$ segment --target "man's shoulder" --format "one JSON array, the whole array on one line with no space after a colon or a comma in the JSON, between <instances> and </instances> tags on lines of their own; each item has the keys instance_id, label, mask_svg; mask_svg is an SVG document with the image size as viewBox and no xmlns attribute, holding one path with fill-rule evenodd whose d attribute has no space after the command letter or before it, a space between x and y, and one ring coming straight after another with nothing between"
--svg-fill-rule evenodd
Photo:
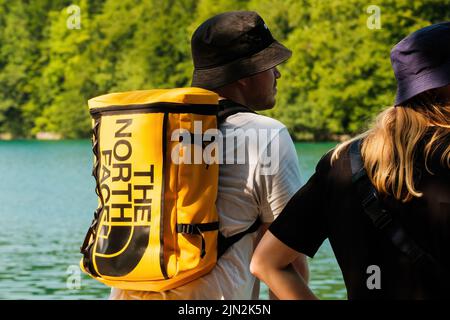
<instances>
[{"instance_id":1,"label":"man's shoulder","mask_svg":"<svg viewBox=\"0 0 450 320\"><path fill-rule=\"evenodd\" d=\"M235 114L226 119L225 125L229 125L236 126L244 128L263 129L283 130L287 128L283 123L277 120L270 117L259 114L247 112L241 112L236 114Z\"/></svg>"}]
</instances>

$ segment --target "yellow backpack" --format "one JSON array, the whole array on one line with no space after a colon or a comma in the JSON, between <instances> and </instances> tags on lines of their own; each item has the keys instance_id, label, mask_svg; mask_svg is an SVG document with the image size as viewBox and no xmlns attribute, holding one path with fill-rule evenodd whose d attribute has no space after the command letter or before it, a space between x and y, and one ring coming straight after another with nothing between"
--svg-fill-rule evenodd
<instances>
[{"instance_id":1,"label":"yellow backpack","mask_svg":"<svg viewBox=\"0 0 450 320\"><path fill-rule=\"evenodd\" d=\"M215 204L218 188L217 143L209 132L218 128L217 123L235 112L252 112L246 107L219 101L219 97L213 92L198 88L182 88L178 89L148 90L108 94L88 100L93 126L94 176L99 203L81 249L82 256L80 268L89 275L107 285L123 289L150 291L163 291L178 287L207 273L214 267L219 256L230 246L247 233L257 231L259 224L258 220L246 231L229 238L224 238L219 232L219 219ZM184 145L182 139L191 138L192 143ZM213 156L198 160L198 154ZM197 158L190 162L187 154Z\"/></svg>"}]
</instances>

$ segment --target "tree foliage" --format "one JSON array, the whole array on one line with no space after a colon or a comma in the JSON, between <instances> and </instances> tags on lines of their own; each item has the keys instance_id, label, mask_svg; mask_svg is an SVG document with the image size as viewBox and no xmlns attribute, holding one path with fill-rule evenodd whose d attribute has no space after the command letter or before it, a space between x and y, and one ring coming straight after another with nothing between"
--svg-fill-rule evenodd
<instances>
[{"instance_id":1,"label":"tree foliage","mask_svg":"<svg viewBox=\"0 0 450 320\"><path fill-rule=\"evenodd\" d=\"M0 133L10 133L15 137L33 138L40 131L57 133L66 138L88 137L90 133L90 120L87 107L87 99L108 92L118 91L189 86L192 73L190 37L197 26L212 15L231 10L254 10L261 14L276 38L293 51L293 57L280 67L282 77L279 81L276 108L265 112L286 124L295 138L320 140L360 132L375 114L392 103L395 93L395 81L390 64L389 53L393 45L412 31L435 22L450 20L449 0L380 0L376 3L381 11L381 29L369 29L367 22L371 15L367 10L371 3L357 0L164 0L81 0L77 2L44 0L38 1L22 0L12 1L0 0ZM68 20L74 17L68 7L74 4L80 8L80 28L68 29Z\"/></svg>"}]
</instances>

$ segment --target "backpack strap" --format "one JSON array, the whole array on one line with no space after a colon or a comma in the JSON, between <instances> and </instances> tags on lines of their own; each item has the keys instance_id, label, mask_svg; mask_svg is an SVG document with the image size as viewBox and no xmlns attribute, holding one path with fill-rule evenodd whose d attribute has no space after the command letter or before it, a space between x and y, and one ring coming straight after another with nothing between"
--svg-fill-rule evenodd
<instances>
[{"instance_id":1,"label":"backpack strap","mask_svg":"<svg viewBox=\"0 0 450 320\"><path fill-rule=\"evenodd\" d=\"M193 235L197 235L201 236L202 244L200 257L203 258L206 254L206 246L203 234L203 232L218 230L219 228L219 222L211 222L213 223L191 224L177 224L176 229L177 233L189 234ZM261 223L259 217L248 229L242 232L236 234L230 237L225 237L219 230L218 235L218 247L217 260L226 252L226 250L230 247L235 243L239 241L244 235L257 231Z\"/></svg>"},{"instance_id":2,"label":"backpack strap","mask_svg":"<svg viewBox=\"0 0 450 320\"><path fill-rule=\"evenodd\" d=\"M200 235L201 237L201 244L202 244L200 257L203 258L206 254L206 245L205 240L203 234L203 232L218 230L219 228L219 222L210 222L212 223L190 224L178 224L176 225L176 229L177 233L181 233L195 235Z\"/></svg>"},{"instance_id":3,"label":"backpack strap","mask_svg":"<svg viewBox=\"0 0 450 320\"><path fill-rule=\"evenodd\" d=\"M417 266L421 269L428 272L433 270L444 277L442 279L447 278L445 270L441 264L437 262L434 257L425 251L411 238L400 224L392 216L388 211L384 209L379 197L378 193L372 184L366 172L360 150L361 150L362 139L351 142L349 152L352 174L352 182L355 187L365 213L370 219L377 230L378 230L393 243L396 248L409 257L413 264Z\"/></svg>"},{"instance_id":4,"label":"backpack strap","mask_svg":"<svg viewBox=\"0 0 450 320\"><path fill-rule=\"evenodd\" d=\"M230 237L225 237L219 230L218 239L218 252L217 259L219 259L234 243L238 242L241 238L247 234L251 233L256 232L261 224L259 217L248 229L244 231L234 235ZM218 125L226 120L230 116L240 112L257 114L254 110L230 100L224 99L219 101L219 109L217 117L218 121Z\"/></svg>"},{"instance_id":5,"label":"backpack strap","mask_svg":"<svg viewBox=\"0 0 450 320\"><path fill-rule=\"evenodd\" d=\"M242 232L236 234L232 236L228 237L223 236L223 235L219 230L218 241L218 252L217 259L219 259L227 250L230 247L241 239L247 234L249 234L255 232L260 228L261 222L259 218L258 218L248 229Z\"/></svg>"},{"instance_id":6,"label":"backpack strap","mask_svg":"<svg viewBox=\"0 0 450 320\"><path fill-rule=\"evenodd\" d=\"M230 100L225 99L223 100L219 100L219 109L217 117L218 119L218 124L223 123L226 119L228 117L237 113L241 112L252 113L256 114L256 112L245 106Z\"/></svg>"}]
</instances>

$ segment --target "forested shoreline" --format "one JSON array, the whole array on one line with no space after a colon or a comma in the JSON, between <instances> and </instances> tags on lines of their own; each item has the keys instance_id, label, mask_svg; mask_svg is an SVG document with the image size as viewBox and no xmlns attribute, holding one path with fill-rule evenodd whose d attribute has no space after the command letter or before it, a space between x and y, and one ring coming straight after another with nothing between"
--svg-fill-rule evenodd
<instances>
[{"instance_id":1,"label":"forested shoreline","mask_svg":"<svg viewBox=\"0 0 450 320\"><path fill-rule=\"evenodd\" d=\"M91 124L86 101L95 96L111 92L159 88L168 88L189 86L193 67L190 52L190 37L197 26L212 15L229 10L255 10L262 16L275 37L293 51L293 57L280 67L282 76L278 83L277 107L263 113L284 122L295 140L335 140L343 136L355 134L366 128L369 120L382 109L392 104L395 93L395 80L390 64L389 54L392 46L412 31L435 22L450 20L450 4L448 0L389 1L325 0L321 1L301 0L168 0L109 0L73 1L51 0L22 0L12 1L0 0L0 138L76 139L90 137ZM373 4L380 9L379 29L369 27L374 13L366 9Z\"/></svg>"}]
</instances>

